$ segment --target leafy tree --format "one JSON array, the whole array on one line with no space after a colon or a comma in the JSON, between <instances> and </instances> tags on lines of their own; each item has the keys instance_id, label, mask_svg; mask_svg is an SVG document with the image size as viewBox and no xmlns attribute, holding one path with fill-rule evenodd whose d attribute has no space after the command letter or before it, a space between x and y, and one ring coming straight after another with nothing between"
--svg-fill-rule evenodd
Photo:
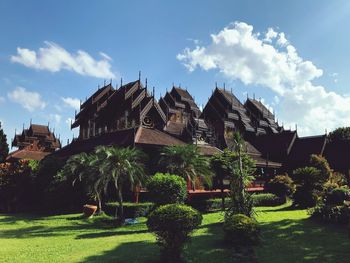
<instances>
[{"instance_id":1,"label":"leafy tree","mask_svg":"<svg viewBox=\"0 0 350 263\"><path fill-rule=\"evenodd\" d=\"M122 191L124 186L128 183L132 190L133 190L136 185L141 185L145 178L145 171L143 163L145 156L142 151L135 148L120 148L114 147L100 146L97 147L95 152L98 157L102 161L99 166L99 171L101 174L101 181L102 185L106 188L111 183L114 185L117 195L119 206L119 219L121 223L124 223L125 218L124 217L123 198ZM116 219L118 216L118 206L115 213Z\"/></svg>"},{"instance_id":2,"label":"leafy tree","mask_svg":"<svg viewBox=\"0 0 350 263\"><path fill-rule=\"evenodd\" d=\"M4 132L1 126L1 121L0 124L0 163L4 162L5 161L9 151L9 147L8 147L6 134Z\"/></svg>"},{"instance_id":3,"label":"leafy tree","mask_svg":"<svg viewBox=\"0 0 350 263\"><path fill-rule=\"evenodd\" d=\"M331 142L336 141L340 141L350 139L350 127L340 127L329 133L328 137Z\"/></svg>"},{"instance_id":4,"label":"leafy tree","mask_svg":"<svg viewBox=\"0 0 350 263\"><path fill-rule=\"evenodd\" d=\"M164 168L165 172L178 175L184 178L190 180L194 185L196 178L201 178L210 186L211 184L212 172L210 168L210 163L208 158L200 154L197 146L193 145L181 145L179 146L173 146L165 147L162 152L159 162L159 165Z\"/></svg>"},{"instance_id":5,"label":"leafy tree","mask_svg":"<svg viewBox=\"0 0 350 263\"><path fill-rule=\"evenodd\" d=\"M287 196L289 196L294 193L295 189L295 186L293 180L286 174L284 175L279 175L275 176L272 180L269 181L267 185L268 191L278 196L279 197L286 199Z\"/></svg>"},{"instance_id":6,"label":"leafy tree","mask_svg":"<svg viewBox=\"0 0 350 263\"><path fill-rule=\"evenodd\" d=\"M322 188L325 182L326 182L331 178L332 174L332 170L329 165L326 159L323 157L319 155L316 155L312 154L310 160L310 166L313 167L314 167L320 171L320 173L319 178L314 182L316 183L318 188Z\"/></svg>"}]
</instances>

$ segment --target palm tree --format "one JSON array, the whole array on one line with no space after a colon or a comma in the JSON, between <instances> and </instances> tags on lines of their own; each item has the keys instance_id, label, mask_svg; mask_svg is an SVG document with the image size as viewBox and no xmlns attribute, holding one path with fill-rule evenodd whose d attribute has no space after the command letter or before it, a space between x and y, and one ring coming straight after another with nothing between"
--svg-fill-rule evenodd
<instances>
[{"instance_id":1,"label":"palm tree","mask_svg":"<svg viewBox=\"0 0 350 263\"><path fill-rule=\"evenodd\" d=\"M102 204L101 195L103 188L102 179L99 172L99 164L101 161L98 156L94 154L81 153L72 156L68 159L64 167L59 173L59 177L63 177L68 179L72 181L73 187L77 181L84 181L89 193L97 200L98 205L97 214L101 213L102 209Z\"/></svg>"},{"instance_id":2,"label":"palm tree","mask_svg":"<svg viewBox=\"0 0 350 263\"><path fill-rule=\"evenodd\" d=\"M244 140L239 132L232 133L232 142L233 144L231 148L233 155L231 153L231 160L227 163L227 167L231 170L230 188L231 203L229 208L227 211L228 214L233 213L241 213L246 215L251 216L253 212L252 207L252 201L250 197L246 192L245 188L253 179L252 175L255 169L254 167L255 165L254 161L245 153L244 148Z\"/></svg>"},{"instance_id":3,"label":"palm tree","mask_svg":"<svg viewBox=\"0 0 350 263\"><path fill-rule=\"evenodd\" d=\"M194 185L196 178L201 178L209 185L211 185L212 172L210 168L210 163L208 158L200 154L197 146L193 145L180 145L178 146L169 146L164 148L161 154L159 162L160 166L163 167L166 172L179 175L190 181Z\"/></svg>"},{"instance_id":4,"label":"palm tree","mask_svg":"<svg viewBox=\"0 0 350 263\"><path fill-rule=\"evenodd\" d=\"M98 159L102 161L100 165L99 170L101 174L101 179L100 184L104 185L105 190L111 182L113 184L117 193L117 197L119 205L119 217L120 223L124 223L124 219L123 198L122 194L124 185L129 184L132 191L136 185L141 185L145 178L145 172L143 163L145 155L144 156L143 152L135 148L120 148L114 147L100 146L96 148L95 152L98 157ZM118 218L118 206L115 213L115 217Z\"/></svg>"}]
</instances>

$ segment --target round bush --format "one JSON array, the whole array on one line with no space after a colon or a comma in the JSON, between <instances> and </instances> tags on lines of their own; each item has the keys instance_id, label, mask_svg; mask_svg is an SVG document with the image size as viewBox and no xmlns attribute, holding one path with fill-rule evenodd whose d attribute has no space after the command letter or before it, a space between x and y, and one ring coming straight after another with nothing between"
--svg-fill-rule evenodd
<instances>
[{"instance_id":1,"label":"round bush","mask_svg":"<svg viewBox=\"0 0 350 263\"><path fill-rule=\"evenodd\" d=\"M260 238L260 230L256 221L249 217L245 215L241 214L234 214L225 217L225 222L224 220L223 228L225 235L225 241L235 247L255 245L259 244Z\"/></svg>"},{"instance_id":2,"label":"round bush","mask_svg":"<svg viewBox=\"0 0 350 263\"><path fill-rule=\"evenodd\" d=\"M202 215L196 210L188 206L179 204L169 204L167 205L161 206L153 211L148 218L147 225L150 231L155 232L159 246L161 245L163 261L167 261L180 262L181 250L185 242L189 240L189 237L193 230L199 226L202 221Z\"/></svg>"},{"instance_id":3,"label":"round bush","mask_svg":"<svg viewBox=\"0 0 350 263\"><path fill-rule=\"evenodd\" d=\"M279 197L286 197L292 195L295 190L295 186L292 179L287 175L277 175L268 183L267 188L268 186L268 191L278 196Z\"/></svg>"},{"instance_id":4,"label":"round bush","mask_svg":"<svg viewBox=\"0 0 350 263\"><path fill-rule=\"evenodd\" d=\"M181 177L176 175L157 173L149 179L146 186L150 194L151 200L157 205L161 205L175 203L183 203L187 196L187 186L186 181Z\"/></svg>"}]
</instances>

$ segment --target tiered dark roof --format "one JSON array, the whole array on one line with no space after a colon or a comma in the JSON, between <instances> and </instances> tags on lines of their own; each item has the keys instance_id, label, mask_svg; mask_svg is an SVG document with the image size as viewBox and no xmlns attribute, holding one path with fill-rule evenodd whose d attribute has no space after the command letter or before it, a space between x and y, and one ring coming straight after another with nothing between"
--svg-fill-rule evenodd
<instances>
[{"instance_id":1,"label":"tiered dark roof","mask_svg":"<svg viewBox=\"0 0 350 263\"><path fill-rule=\"evenodd\" d=\"M84 140L75 140L70 144L64 147L59 151L58 151L53 154L62 157L66 157L83 152L89 152L93 151L96 147L101 145L108 146L112 146L127 147L134 146L143 148L144 147L160 147L176 145L184 145L184 142L166 133L156 129L139 126L127 129L114 131L97 136ZM216 153L221 151L215 147L211 146L206 146L208 147L199 150L205 155L209 153Z\"/></svg>"},{"instance_id":2,"label":"tiered dark roof","mask_svg":"<svg viewBox=\"0 0 350 263\"><path fill-rule=\"evenodd\" d=\"M9 154L7 158L9 161L13 160L26 159L41 160L47 155L53 152L61 147L61 143L50 130L48 126L33 124L31 124L29 128L23 130L21 134L15 134L14 138L12 141L12 147L17 147L19 149Z\"/></svg>"},{"instance_id":3,"label":"tiered dark roof","mask_svg":"<svg viewBox=\"0 0 350 263\"><path fill-rule=\"evenodd\" d=\"M244 105L245 107L248 111L253 123L256 128L256 133L259 134L267 134L272 133L276 134L282 130L282 127L281 127L276 123L274 114L260 101L253 99L248 98Z\"/></svg>"},{"instance_id":4,"label":"tiered dark roof","mask_svg":"<svg viewBox=\"0 0 350 263\"><path fill-rule=\"evenodd\" d=\"M327 140L327 135L318 135L320 136L297 137L293 145L290 153L287 160L287 166L289 170L301 167L308 166L310 162L310 158L312 154L323 155L325 148Z\"/></svg>"},{"instance_id":5,"label":"tiered dark roof","mask_svg":"<svg viewBox=\"0 0 350 263\"><path fill-rule=\"evenodd\" d=\"M297 131L283 131L279 133L274 133L256 136L250 138L251 143L260 151L265 158L268 158L276 161L283 162L286 160L290 153L294 143L297 137Z\"/></svg>"},{"instance_id":6,"label":"tiered dark roof","mask_svg":"<svg viewBox=\"0 0 350 263\"><path fill-rule=\"evenodd\" d=\"M159 103L163 111L167 116L167 123L164 129L166 132L183 140L187 142L204 143L212 143L213 138L212 133L205 122L204 118L200 118L201 113L199 108L192 97L187 90L177 87L173 87L171 91L166 93L164 97L160 98Z\"/></svg>"},{"instance_id":7,"label":"tiered dark roof","mask_svg":"<svg viewBox=\"0 0 350 263\"><path fill-rule=\"evenodd\" d=\"M87 139L91 137L99 135L106 132L111 132L123 129L127 129L133 127L137 127L143 125L151 127L156 127L162 130L166 122L166 117L164 113L153 96L148 93L147 88L143 86L140 80L137 80L121 86L119 89L114 89L111 84L108 85L99 90L84 102L81 106L80 112L76 116L75 122L73 123L72 128L80 126L80 132L79 139Z\"/></svg>"}]
</instances>

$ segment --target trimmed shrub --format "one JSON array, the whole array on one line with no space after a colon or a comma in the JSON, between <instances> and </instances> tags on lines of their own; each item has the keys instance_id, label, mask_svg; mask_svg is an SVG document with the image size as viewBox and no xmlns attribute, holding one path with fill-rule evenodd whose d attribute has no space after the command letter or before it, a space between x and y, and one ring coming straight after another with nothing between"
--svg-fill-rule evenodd
<instances>
[{"instance_id":1,"label":"trimmed shrub","mask_svg":"<svg viewBox=\"0 0 350 263\"><path fill-rule=\"evenodd\" d=\"M277 195L269 193L264 193L260 194L253 194L251 197L253 201L254 206L276 206L284 204L286 202L286 198L277 196Z\"/></svg>"},{"instance_id":2,"label":"trimmed shrub","mask_svg":"<svg viewBox=\"0 0 350 263\"><path fill-rule=\"evenodd\" d=\"M154 232L156 234L158 243L160 245L161 249L162 262L181 262L181 250L185 243L185 242L189 240L190 233L202 223L202 215L196 210L188 206L179 204L170 204L161 206L149 214L147 225L150 231Z\"/></svg>"},{"instance_id":3,"label":"trimmed shrub","mask_svg":"<svg viewBox=\"0 0 350 263\"><path fill-rule=\"evenodd\" d=\"M221 210L221 202L222 202L221 198L206 199L200 198L196 198L198 199L193 199L187 202L187 204L198 210L203 213L212 212L218 211ZM251 195L251 198L255 207L262 206L276 206L284 204L286 201L286 199L275 195L270 193L262 193L258 194L255 194ZM225 200L225 207L228 207L230 200L231 199L227 198Z\"/></svg>"},{"instance_id":4,"label":"trimmed shrub","mask_svg":"<svg viewBox=\"0 0 350 263\"><path fill-rule=\"evenodd\" d=\"M339 187L333 189L326 194L326 204L338 206L341 205L343 205L345 200L348 200L350 195L350 191L349 188L345 187Z\"/></svg>"},{"instance_id":5,"label":"trimmed shrub","mask_svg":"<svg viewBox=\"0 0 350 263\"><path fill-rule=\"evenodd\" d=\"M313 218L321 219L323 221L330 223L345 224L349 224L350 222L350 206L345 204L343 205L336 205L320 204L314 208L310 211Z\"/></svg>"},{"instance_id":6,"label":"trimmed shrub","mask_svg":"<svg viewBox=\"0 0 350 263\"><path fill-rule=\"evenodd\" d=\"M124 212L124 216L127 218L131 218L144 217L148 215L152 209L153 209L154 205L153 203L131 203L125 202L124 204L123 202ZM107 215L114 216L115 214L116 207L120 205L119 204L115 202L109 202L111 203L106 203L103 208L103 210Z\"/></svg>"},{"instance_id":7,"label":"trimmed shrub","mask_svg":"<svg viewBox=\"0 0 350 263\"><path fill-rule=\"evenodd\" d=\"M152 202L159 206L160 205L175 203L183 203L187 196L187 186L186 182L183 178L179 176L166 173L165 174L161 173L157 173L150 178L146 185L147 189L149 192L150 198Z\"/></svg>"},{"instance_id":8,"label":"trimmed shrub","mask_svg":"<svg viewBox=\"0 0 350 263\"><path fill-rule=\"evenodd\" d=\"M292 179L287 175L278 175L268 182L267 187L268 191L278 196L278 197L282 197L287 198L285 197L289 196L294 193L295 189L295 186Z\"/></svg>"},{"instance_id":9,"label":"trimmed shrub","mask_svg":"<svg viewBox=\"0 0 350 263\"><path fill-rule=\"evenodd\" d=\"M257 223L254 219L250 218L245 215L241 214L233 214L235 215L226 216L224 221L223 228L225 235L225 241L229 244L235 247L248 246L255 245L259 244L260 240L260 230Z\"/></svg>"}]
</instances>

